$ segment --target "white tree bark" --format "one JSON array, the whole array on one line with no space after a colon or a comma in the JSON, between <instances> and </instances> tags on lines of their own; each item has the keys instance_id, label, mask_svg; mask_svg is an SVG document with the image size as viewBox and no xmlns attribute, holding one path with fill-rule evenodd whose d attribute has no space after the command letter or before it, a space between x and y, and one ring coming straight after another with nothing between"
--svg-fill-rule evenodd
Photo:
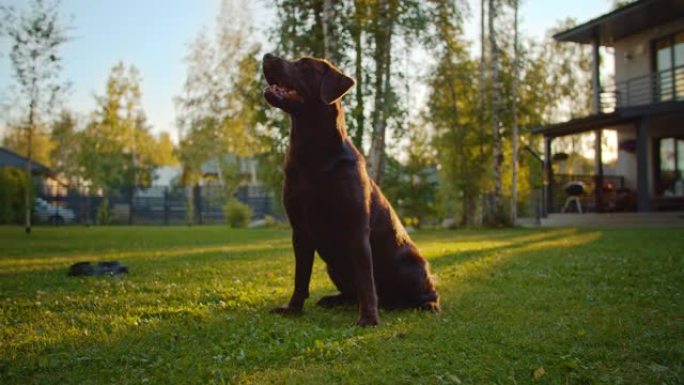
<instances>
[{"instance_id":1,"label":"white tree bark","mask_svg":"<svg viewBox=\"0 0 684 385\"><path fill-rule=\"evenodd\" d=\"M502 147L500 133L500 121L499 117L500 103L499 55L499 50L496 38L495 22L496 16L496 7L495 0L489 0L489 15L488 19L489 33L489 39L491 55L492 85L492 116L491 120L493 149L492 153L493 159L493 176L494 180L490 211L490 222L495 223L499 222L501 213L501 201L502 179L501 175L502 151Z\"/></svg>"},{"instance_id":2,"label":"white tree bark","mask_svg":"<svg viewBox=\"0 0 684 385\"><path fill-rule=\"evenodd\" d=\"M518 163L519 141L518 112L518 94L519 72L518 32L518 16L519 0L513 0L514 12L514 57L513 68L514 76L513 80L512 101L513 133L512 142L512 182L511 193L510 216L510 222L514 225L517 219L518 182L518 175L519 167Z\"/></svg>"},{"instance_id":3,"label":"white tree bark","mask_svg":"<svg viewBox=\"0 0 684 385\"><path fill-rule=\"evenodd\" d=\"M335 16L335 10L333 4L333 0L324 0L323 4L322 21L324 44L324 54L326 59L334 61L335 57L336 47L336 43L334 34L332 26L334 22Z\"/></svg>"}]
</instances>

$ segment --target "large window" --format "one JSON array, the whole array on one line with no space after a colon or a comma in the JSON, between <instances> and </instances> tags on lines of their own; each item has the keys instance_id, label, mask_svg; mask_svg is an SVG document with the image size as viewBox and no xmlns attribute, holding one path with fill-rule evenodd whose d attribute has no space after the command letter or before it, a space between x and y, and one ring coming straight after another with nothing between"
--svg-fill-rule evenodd
<instances>
[{"instance_id":1,"label":"large window","mask_svg":"<svg viewBox=\"0 0 684 385\"><path fill-rule=\"evenodd\" d=\"M657 146L658 162L656 185L657 192L660 196L667 197L684 197L684 138L669 137L671 138L661 138L656 141Z\"/></svg>"},{"instance_id":2,"label":"large window","mask_svg":"<svg viewBox=\"0 0 684 385\"><path fill-rule=\"evenodd\" d=\"M655 69L657 73L656 88L659 101L666 101L676 99L684 99L684 32L680 32L673 35L654 41L655 53Z\"/></svg>"}]
</instances>

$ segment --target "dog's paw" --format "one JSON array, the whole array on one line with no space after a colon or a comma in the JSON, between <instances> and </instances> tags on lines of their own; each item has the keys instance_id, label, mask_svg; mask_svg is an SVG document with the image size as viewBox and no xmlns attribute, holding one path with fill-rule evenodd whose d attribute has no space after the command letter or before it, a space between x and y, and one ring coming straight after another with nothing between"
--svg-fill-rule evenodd
<instances>
[{"instance_id":1,"label":"dog's paw","mask_svg":"<svg viewBox=\"0 0 684 385\"><path fill-rule=\"evenodd\" d=\"M363 317L359 319L356 323L356 326L361 327L372 327L376 326L380 324L379 318L377 316L375 317Z\"/></svg>"},{"instance_id":2,"label":"dog's paw","mask_svg":"<svg viewBox=\"0 0 684 385\"><path fill-rule=\"evenodd\" d=\"M302 310L301 308L296 308L285 305L283 306L279 306L272 310L272 313L288 315L299 314L301 314Z\"/></svg>"},{"instance_id":3,"label":"dog's paw","mask_svg":"<svg viewBox=\"0 0 684 385\"><path fill-rule=\"evenodd\" d=\"M441 310L440 306L438 302L429 302L422 304L420 307L421 310L430 312L435 313L439 313Z\"/></svg>"}]
</instances>

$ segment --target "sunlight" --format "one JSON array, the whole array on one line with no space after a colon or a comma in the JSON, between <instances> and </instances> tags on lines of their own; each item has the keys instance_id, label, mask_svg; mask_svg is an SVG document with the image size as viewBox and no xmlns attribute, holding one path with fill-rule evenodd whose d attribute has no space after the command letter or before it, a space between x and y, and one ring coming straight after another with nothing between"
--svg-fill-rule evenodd
<instances>
[{"instance_id":1,"label":"sunlight","mask_svg":"<svg viewBox=\"0 0 684 385\"><path fill-rule=\"evenodd\" d=\"M477 275L480 276L490 272L495 266L512 257L531 252L547 249L557 249L561 248L565 249L584 245L598 240L602 237L602 233L597 231L587 233L567 234L568 231L576 232L578 230L570 229L556 235L564 235L560 238L554 239L549 239L549 237L540 237L537 241L527 242L521 246L516 246L495 252L476 259L467 261L461 264L456 264L441 271L439 276L445 278L464 277ZM443 279L439 281L442 286L448 279Z\"/></svg>"}]
</instances>

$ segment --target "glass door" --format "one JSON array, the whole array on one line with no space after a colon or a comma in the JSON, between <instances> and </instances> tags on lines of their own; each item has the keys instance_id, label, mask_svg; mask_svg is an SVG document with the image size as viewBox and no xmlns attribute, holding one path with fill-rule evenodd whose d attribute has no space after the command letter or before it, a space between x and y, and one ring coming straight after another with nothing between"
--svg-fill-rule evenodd
<instances>
[{"instance_id":1,"label":"glass door","mask_svg":"<svg viewBox=\"0 0 684 385\"><path fill-rule=\"evenodd\" d=\"M673 73L674 79L675 96L678 101L684 99L684 32L680 32L674 36L673 55L674 75Z\"/></svg>"},{"instance_id":2,"label":"glass door","mask_svg":"<svg viewBox=\"0 0 684 385\"><path fill-rule=\"evenodd\" d=\"M657 139L658 156L658 160L656 180L656 190L658 194L663 197L684 197L684 138L671 137Z\"/></svg>"},{"instance_id":3,"label":"glass door","mask_svg":"<svg viewBox=\"0 0 684 385\"><path fill-rule=\"evenodd\" d=\"M656 74L655 83L656 101L684 100L684 31L655 41L655 66Z\"/></svg>"},{"instance_id":4,"label":"glass door","mask_svg":"<svg viewBox=\"0 0 684 385\"><path fill-rule=\"evenodd\" d=\"M656 83L657 101L667 101L672 99L673 95L673 78L672 65L673 61L672 56L672 41L669 37L655 42L656 79Z\"/></svg>"}]
</instances>

